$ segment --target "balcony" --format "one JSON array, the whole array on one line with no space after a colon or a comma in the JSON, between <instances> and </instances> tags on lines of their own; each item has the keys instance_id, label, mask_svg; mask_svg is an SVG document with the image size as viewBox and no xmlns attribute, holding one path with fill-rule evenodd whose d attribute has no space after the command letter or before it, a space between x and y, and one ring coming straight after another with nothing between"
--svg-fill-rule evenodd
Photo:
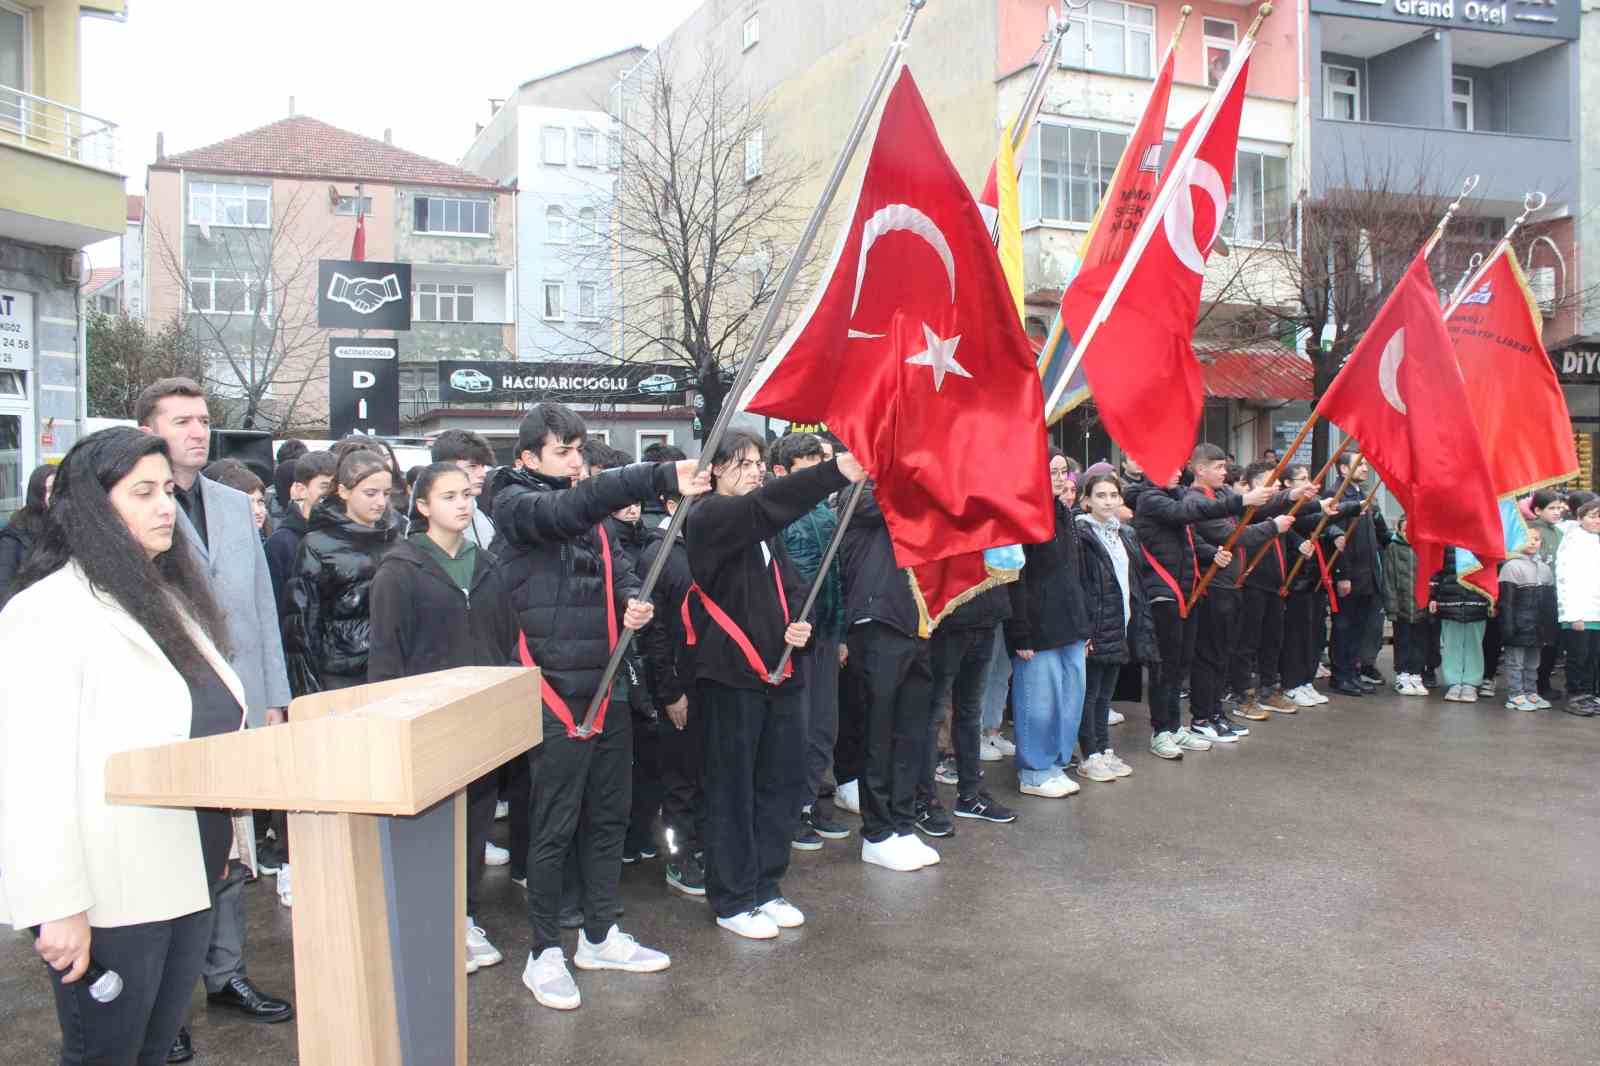
<instances>
[{"instance_id":1,"label":"balcony","mask_svg":"<svg viewBox=\"0 0 1600 1066\"><path fill-rule=\"evenodd\" d=\"M80 249L96 241L123 234L126 208L123 175L119 172L120 142L116 125L59 102L0 85L0 172L7 176L0 184L0 236L52 247Z\"/></svg>"}]
</instances>

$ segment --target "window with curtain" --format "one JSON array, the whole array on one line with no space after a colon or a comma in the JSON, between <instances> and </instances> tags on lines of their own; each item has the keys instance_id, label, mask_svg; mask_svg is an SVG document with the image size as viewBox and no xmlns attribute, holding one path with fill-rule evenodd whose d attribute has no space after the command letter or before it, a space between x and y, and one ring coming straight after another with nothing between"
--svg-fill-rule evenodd
<instances>
[{"instance_id":1,"label":"window with curtain","mask_svg":"<svg viewBox=\"0 0 1600 1066\"><path fill-rule=\"evenodd\" d=\"M551 243L565 243L567 238L566 231L566 217L564 209L558 205L550 205L546 211L546 242Z\"/></svg>"}]
</instances>

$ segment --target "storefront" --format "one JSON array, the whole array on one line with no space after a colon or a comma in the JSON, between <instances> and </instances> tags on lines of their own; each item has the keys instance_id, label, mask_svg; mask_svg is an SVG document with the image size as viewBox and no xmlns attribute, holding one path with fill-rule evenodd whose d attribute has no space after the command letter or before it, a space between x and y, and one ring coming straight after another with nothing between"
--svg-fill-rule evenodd
<instances>
[{"instance_id":1,"label":"storefront","mask_svg":"<svg viewBox=\"0 0 1600 1066\"><path fill-rule=\"evenodd\" d=\"M34 392L37 387L36 325L34 297L31 292L0 287L0 526L9 520L11 514L23 505L27 479L36 461L36 448Z\"/></svg>"},{"instance_id":2,"label":"storefront","mask_svg":"<svg viewBox=\"0 0 1600 1066\"><path fill-rule=\"evenodd\" d=\"M1550 356L1567 402L1572 422L1571 428L1579 462L1579 474L1568 486L1594 491L1600 486L1600 473L1596 469L1595 457L1600 429L1600 335L1575 336L1550 350Z\"/></svg>"}]
</instances>

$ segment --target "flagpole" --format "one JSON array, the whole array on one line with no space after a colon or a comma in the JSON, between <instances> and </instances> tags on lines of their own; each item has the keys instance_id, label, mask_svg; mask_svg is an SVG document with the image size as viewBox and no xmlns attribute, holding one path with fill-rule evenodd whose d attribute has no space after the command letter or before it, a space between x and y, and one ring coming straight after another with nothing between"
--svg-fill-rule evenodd
<instances>
[{"instance_id":1,"label":"flagpole","mask_svg":"<svg viewBox=\"0 0 1600 1066\"><path fill-rule=\"evenodd\" d=\"M1352 521L1345 534L1346 546L1348 545L1350 537L1362 519L1366 517L1375 500L1376 494L1381 484L1374 484L1373 489L1369 492L1356 516ZM1340 546L1329 559L1327 565L1330 570L1345 548Z\"/></svg>"},{"instance_id":2,"label":"flagpole","mask_svg":"<svg viewBox=\"0 0 1600 1066\"><path fill-rule=\"evenodd\" d=\"M1465 198L1475 189L1479 182L1479 175L1474 174L1468 176L1464 181L1460 194L1451 202L1421 251L1424 258L1429 258L1436 245L1441 239L1448 225L1461 206Z\"/></svg>"},{"instance_id":3,"label":"flagpole","mask_svg":"<svg viewBox=\"0 0 1600 1066\"><path fill-rule=\"evenodd\" d=\"M1353 442L1353 438L1345 437L1338 448L1325 464L1311 479L1311 483L1320 485L1339 458ZM1273 541L1269 540L1248 561L1235 587L1242 587L1246 578L1256 569L1272 546ZM1304 500L1296 499L1287 514L1292 517L1297 514Z\"/></svg>"},{"instance_id":4,"label":"flagpole","mask_svg":"<svg viewBox=\"0 0 1600 1066\"><path fill-rule=\"evenodd\" d=\"M1359 451L1331 498L1337 501L1343 494L1364 457ZM1289 589L1303 566L1306 557L1300 556L1280 587L1280 596L1287 595ZM1314 542L1319 538L1332 518L1332 514L1325 512L1308 539Z\"/></svg>"},{"instance_id":5,"label":"flagpole","mask_svg":"<svg viewBox=\"0 0 1600 1066\"><path fill-rule=\"evenodd\" d=\"M1441 315L1447 319L1457 310L1465 296L1471 292L1473 286L1492 265L1496 258L1508 249L1515 234L1530 214L1543 209L1548 200L1543 191L1532 191L1524 195L1524 211L1516 217L1512 224L1490 252L1462 282L1453 293L1451 300Z\"/></svg>"},{"instance_id":6,"label":"flagpole","mask_svg":"<svg viewBox=\"0 0 1600 1066\"><path fill-rule=\"evenodd\" d=\"M1187 184L1181 181L1165 181L1133 241L1120 263L1118 270L1060 376L1045 406L1047 416L1058 404L1068 384L1103 322L1107 320L1146 247L1163 221L1166 211L1181 189L1187 196ZM1271 3L1263 3L1250 26L1221 81L1208 101L1191 135L1168 170L1173 174L1185 173L1254 49L1258 30L1274 8Z\"/></svg>"},{"instance_id":7,"label":"flagpole","mask_svg":"<svg viewBox=\"0 0 1600 1066\"><path fill-rule=\"evenodd\" d=\"M774 327L849 166L908 43L913 23L928 0L906 0L905 10L821 194L793 250L744 361L703 444L697 467L702 472L707 470L753 375L766 353ZM632 639L635 630L622 629L601 680L591 700L578 734L584 738L592 734L594 724ZM637 599L648 601L671 552L660 551L643 578ZM668 545L680 534L695 497L685 497L671 518L665 534Z\"/></svg>"}]
</instances>

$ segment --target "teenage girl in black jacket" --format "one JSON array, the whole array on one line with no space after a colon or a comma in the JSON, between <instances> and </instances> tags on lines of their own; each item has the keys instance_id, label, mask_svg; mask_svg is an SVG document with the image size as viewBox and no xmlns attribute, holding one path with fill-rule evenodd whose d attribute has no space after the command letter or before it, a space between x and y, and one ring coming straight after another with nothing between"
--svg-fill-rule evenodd
<instances>
[{"instance_id":1,"label":"teenage girl in black jacket","mask_svg":"<svg viewBox=\"0 0 1600 1066\"><path fill-rule=\"evenodd\" d=\"M335 471L336 493L325 497L312 511L309 530L301 544L294 569L284 590L282 625L290 685L295 696L366 683L371 630L368 594L379 562L399 537L399 530L392 524L388 506L392 479L387 458L377 453L359 449L345 452Z\"/></svg>"},{"instance_id":2,"label":"teenage girl in black jacket","mask_svg":"<svg viewBox=\"0 0 1600 1066\"><path fill-rule=\"evenodd\" d=\"M467 666L507 666L515 663L516 627L506 583L492 556L464 537L474 518L469 477L452 462L439 462L424 469L413 488L414 514L410 535L381 560L371 586L371 642L367 678L374 682ZM502 962L502 955L474 923L485 858L485 845L492 827L497 796L497 770L492 770L467 786L467 906L466 971Z\"/></svg>"}]
</instances>

